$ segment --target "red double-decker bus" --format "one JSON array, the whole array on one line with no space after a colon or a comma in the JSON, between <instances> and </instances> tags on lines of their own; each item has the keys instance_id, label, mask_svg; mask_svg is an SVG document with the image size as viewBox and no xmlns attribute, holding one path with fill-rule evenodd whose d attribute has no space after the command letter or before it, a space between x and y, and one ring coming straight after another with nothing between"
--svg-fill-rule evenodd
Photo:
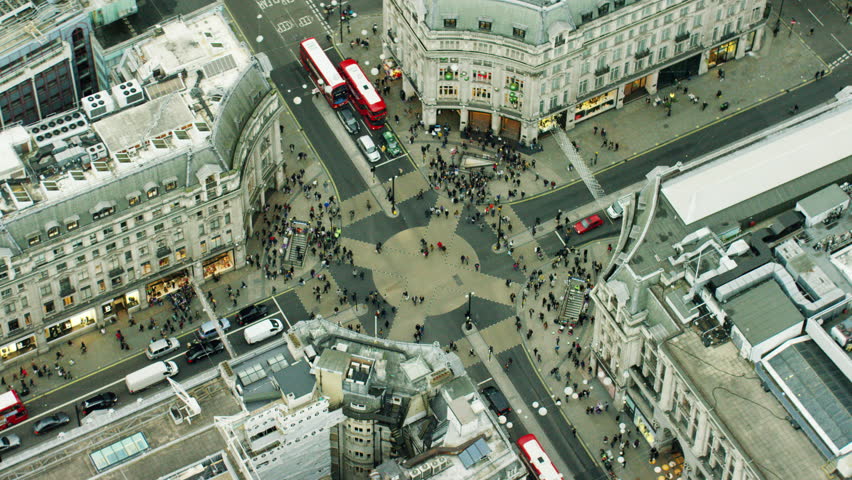
<instances>
[{"instance_id":1,"label":"red double-decker bus","mask_svg":"<svg viewBox=\"0 0 852 480\"><path fill-rule=\"evenodd\" d=\"M15 390L10 390L0 395L0 430L3 430L11 426L22 422L28 418L28 413L26 408Z\"/></svg>"},{"instance_id":2,"label":"red double-decker bus","mask_svg":"<svg viewBox=\"0 0 852 480\"><path fill-rule=\"evenodd\" d=\"M385 119L387 112L385 103L378 91L376 90L359 65L355 60L348 59L343 61L339 65L340 71L349 87L351 103L363 118L369 129L374 130L381 129L384 125Z\"/></svg>"},{"instance_id":3,"label":"red double-decker bus","mask_svg":"<svg viewBox=\"0 0 852 480\"><path fill-rule=\"evenodd\" d=\"M527 434L518 439L516 443L519 447L523 455L525 462L530 468L537 479L542 480L563 480L563 476L557 469L543 449L535 436L531 434Z\"/></svg>"},{"instance_id":4,"label":"red double-decker bus","mask_svg":"<svg viewBox=\"0 0 852 480\"><path fill-rule=\"evenodd\" d=\"M309 74L315 85L327 100L330 106L336 109L345 105L348 101L348 88L345 81L318 42L315 38L308 38L300 43L300 61Z\"/></svg>"}]
</instances>

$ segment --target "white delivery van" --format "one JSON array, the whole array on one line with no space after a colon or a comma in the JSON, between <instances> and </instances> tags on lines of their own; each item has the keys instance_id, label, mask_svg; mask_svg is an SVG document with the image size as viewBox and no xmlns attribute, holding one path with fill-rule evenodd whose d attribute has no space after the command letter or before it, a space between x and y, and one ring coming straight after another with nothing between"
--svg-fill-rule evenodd
<instances>
[{"instance_id":1,"label":"white delivery van","mask_svg":"<svg viewBox=\"0 0 852 480\"><path fill-rule=\"evenodd\" d=\"M172 361L165 362L159 361L127 375L125 380L129 393L133 394L143 390L157 383L177 374L179 370L177 364Z\"/></svg>"},{"instance_id":2,"label":"white delivery van","mask_svg":"<svg viewBox=\"0 0 852 480\"><path fill-rule=\"evenodd\" d=\"M631 193L620 198L606 209L606 212L609 217L614 220L620 218L623 214L624 208L633 198L633 194Z\"/></svg>"},{"instance_id":3,"label":"white delivery van","mask_svg":"<svg viewBox=\"0 0 852 480\"><path fill-rule=\"evenodd\" d=\"M244 336L247 343L252 344L268 339L283 331L283 322L278 319L268 319L249 326L244 331Z\"/></svg>"}]
</instances>

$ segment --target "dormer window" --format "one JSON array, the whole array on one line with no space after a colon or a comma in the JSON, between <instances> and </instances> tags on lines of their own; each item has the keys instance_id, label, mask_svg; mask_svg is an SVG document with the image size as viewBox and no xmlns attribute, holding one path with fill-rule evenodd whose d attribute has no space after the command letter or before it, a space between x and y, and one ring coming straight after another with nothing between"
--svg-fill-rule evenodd
<instances>
[{"instance_id":1,"label":"dormer window","mask_svg":"<svg viewBox=\"0 0 852 480\"><path fill-rule=\"evenodd\" d=\"M169 178L171 179L166 179L164 182L165 190L167 191L171 191L177 188L178 183L176 178Z\"/></svg>"},{"instance_id":2,"label":"dormer window","mask_svg":"<svg viewBox=\"0 0 852 480\"><path fill-rule=\"evenodd\" d=\"M39 234L34 234L29 237L27 241L29 246L33 246L37 245L41 243L41 235Z\"/></svg>"},{"instance_id":3,"label":"dormer window","mask_svg":"<svg viewBox=\"0 0 852 480\"><path fill-rule=\"evenodd\" d=\"M563 45L565 43L565 39L564 34L558 34L555 39L554 41L554 45L558 47L559 46Z\"/></svg>"},{"instance_id":4,"label":"dormer window","mask_svg":"<svg viewBox=\"0 0 852 480\"><path fill-rule=\"evenodd\" d=\"M159 195L159 188L155 186L150 188L146 190L146 194L149 199L156 197Z\"/></svg>"},{"instance_id":5,"label":"dormer window","mask_svg":"<svg viewBox=\"0 0 852 480\"><path fill-rule=\"evenodd\" d=\"M478 23L478 27L480 31L483 31L490 32L492 28L492 20L480 19Z\"/></svg>"},{"instance_id":6,"label":"dormer window","mask_svg":"<svg viewBox=\"0 0 852 480\"><path fill-rule=\"evenodd\" d=\"M48 238L53 238L59 235L60 233L60 229L58 225L54 225L56 226L51 226L47 231Z\"/></svg>"},{"instance_id":7,"label":"dormer window","mask_svg":"<svg viewBox=\"0 0 852 480\"><path fill-rule=\"evenodd\" d=\"M524 39L526 34L526 29L517 27L513 27L513 37L516 38L520 39Z\"/></svg>"},{"instance_id":8,"label":"dormer window","mask_svg":"<svg viewBox=\"0 0 852 480\"><path fill-rule=\"evenodd\" d=\"M453 29L457 28L457 19L455 18L444 18L443 20L443 24L444 28Z\"/></svg>"}]
</instances>

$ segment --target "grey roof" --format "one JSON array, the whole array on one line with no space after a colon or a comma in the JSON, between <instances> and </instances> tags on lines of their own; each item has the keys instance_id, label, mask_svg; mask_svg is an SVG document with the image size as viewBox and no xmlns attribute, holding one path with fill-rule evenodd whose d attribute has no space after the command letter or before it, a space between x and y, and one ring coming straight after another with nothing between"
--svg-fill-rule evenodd
<instances>
[{"instance_id":1,"label":"grey roof","mask_svg":"<svg viewBox=\"0 0 852 480\"><path fill-rule=\"evenodd\" d=\"M750 289L728 301L724 307L731 320L743 334L752 346L756 345L803 320L802 316L775 280L768 280Z\"/></svg>"},{"instance_id":2,"label":"grey roof","mask_svg":"<svg viewBox=\"0 0 852 480\"><path fill-rule=\"evenodd\" d=\"M852 386L845 376L813 340L788 345L779 353L771 358L768 363L779 374L776 378L782 380L819 426L834 443L838 449L842 449L852 441Z\"/></svg>"},{"instance_id":3,"label":"grey roof","mask_svg":"<svg viewBox=\"0 0 852 480\"><path fill-rule=\"evenodd\" d=\"M316 368L338 373L344 373L350 362L350 356L348 353L328 348L323 350L318 360Z\"/></svg>"},{"instance_id":4,"label":"grey roof","mask_svg":"<svg viewBox=\"0 0 852 480\"><path fill-rule=\"evenodd\" d=\"M574 0L557 2L552 0L422 0L426 12L425 23L431 30L448 31L466 31L479 32L479 20L492 21L491 33L533 45L540 45L550 41L550 37L562 32L574 30L581 22L581 15L591 13L593 19L599 18L598 7L606 3L598 0ZM515 37L512 32L515 27L525 30L526 34L523 39ZM450 18L456 20L455 28L444 28L444 20ZM638 0L627 0L627 4L634 3Z\"/></svg>"},{"instance_id":5,"label":"grey roof","mask_svg":"<svg viewBox=\"0 0 852 480\"><path fill-rule=\"evenodd\" d=\"M311 392L316 384L315 379L310 370L310 366L304 361L300 361L272 374L280 387L282 392L286 394L292 394L298 398Z\"/></svg>"},{"instance_id":6,"label":"grey roof","mask_svg":"<svg viewBox=\"0 0 852 480\"><path fill-rule=\"evenodd\" d=\"M490 453L492 450L484 440L480 438L467 448L461 452L458 456L464 467L468 469Z\"/></svg>"},{"instance_id":7,"label":"grey roof","mask_svg":"<svg viewBox=\"0 0 852 480\"><path fill-rule=\"evenodd\" d=\"M20 247L27 250L27 238L34 233L44 233L48 224L53 221L63 222L67 218L78 217L79 228L82 229L95 222L89 210L104 202L115 204L115 214L100 220L105 226L114 223L114 217L135 209L141 212L145 210L142 206L151 201L162 202L161 195L150 200L146 195L142 195L140 203L131 207L126 195L131 192L143 190L145 185L153 182L162 188L164 180L177 178L178 189L188 185L193 185L198 183L194 176L187 178L188 162L190 171L195 171L208 162L218 162L218 158L210 147L196 152L191 156L184 153L158 162L144 165L142 169L127 175L116 181L104 183L95 188L50 204L42 208L37 205L6 221L6 227ZM0 236L0 247L12 247L5 236ZM50 241L61 241L65 232L65 228L60 228L60 235ZM42 247L47 241L46 235L42 235ZM76 230L71 234L77 234Z\"/></svg>"},{"instance_id":8,"label":"grey roof","mask_svg":"<svg viewBox=\"0 0 852 480\"><path fill-rule=\"evenodd\" d=\"M177 93L173 93L149 101L133 108L129 108L94 123L93 127L107 148L111 152L117 152L137 144L142 144L151 138L171 131L195 121L195 117L181 95Z\"/></svg>"},{"instance_id":9,"label":"grey roof","mask_svg":"<svg viewBox=\"0 0 852 480\"><path fill-rule=\"evenodd\" d=\"M797 205L808 217L813 217L835 208L844 203L849 201L849 196L836 184L831 184L825 188L799 201Z\"/></svg>"},{"instance_id":10,"label":"grey roof","mask_svg":"<svg viewBox=\"0 0 852 480\"><path fill-rule=\"evenodd\" d=\"M451 380L442 386L451 400L466 397L475 392L475 388L469 377L465 376L463 377L456 377Z\"/></svg>"}]
</instances>

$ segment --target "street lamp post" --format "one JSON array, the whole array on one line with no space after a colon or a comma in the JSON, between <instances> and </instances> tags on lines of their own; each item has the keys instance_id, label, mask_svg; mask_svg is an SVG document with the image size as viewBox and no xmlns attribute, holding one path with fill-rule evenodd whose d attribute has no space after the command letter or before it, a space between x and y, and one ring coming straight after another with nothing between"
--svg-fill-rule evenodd
<instances>
[{"instance_id":1,"label":"street lamp post","mask_svg":"<svg viewBox=\"0 0 852 480\"><path fill-rule=\"evenodd\" d=\"M467 305L467 309L465 317L465 327L467 330L471 330L473 325L472 322L472 299L476 292L471 292L466 295L468 300Z\"/></svg>"},{"instance_id":2,"label":"street lamp post","mask_svg":"<svg viewBox=\"0 0 852 480\"><path fill-rule=\"evenodd\" d=\"M502 207L498 205L497 211L498 209L498 232L497 230L498 237L497 246L498 250L501 246L502 240Z\"/></svg>"},{"instance_id":3,"label":"street lamp post","mask_svg":"<svg viewBox=\"0 0 852 480\"><path fill-rule=\"evenodd\" d=\"M781 2L779 7L778 18L773 32L777 37L777 34L780 30L781 16L783 11L784 1L785 0L781 0Z\"/></svg>"},{"instance_id":4,"label":"street lamp post","mask_svg":"<svg viewBox=\"0 0 852 480\"><path fill-rule=\"evenodd\" d=\"M397 177L395 174L392 178L391 200L392 206L392 213L396 213L395 198L395 180Z\"/></svg>"}]
</instances>

